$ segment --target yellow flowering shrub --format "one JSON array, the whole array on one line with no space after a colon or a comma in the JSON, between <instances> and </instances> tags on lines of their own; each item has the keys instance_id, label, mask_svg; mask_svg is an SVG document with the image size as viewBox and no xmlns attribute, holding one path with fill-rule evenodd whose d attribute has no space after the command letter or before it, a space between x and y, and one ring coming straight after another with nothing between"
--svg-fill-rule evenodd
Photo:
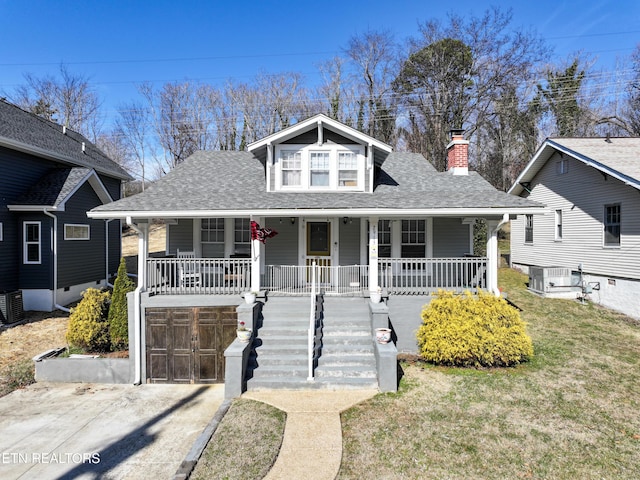
<instances>
[{"instance_id":1,"label":"yellow flowering shrub","mask_svg":"<svg viewBox=\"0 0 640 480\"><path fill-rule=\"evenodd\" d=\"M66 338L70 345L82 348L88 351L93 351L97 352L109 350L109 324L107 318L110 296L109 291L103 291L93 288L89 288L83 293L83 297L79 304L71 310Z\"/></svg>"},{"instance_id":2,"label":"yellow flowering shrub","mask_svg":"<svg viewBox=\"0 0 640 480\"><path fill-rule=\"evenodd\" d=\"M480 292L476 297L467 291L462 296L446 291L439 291L436 296L422 311L422 324L417 332L419 352L426 361L438 364L455 366L490 367L511 366L529 360L533 355L532 339L526 333L526 324L520 317L518 310L501 298L488 293Z\"/></svg>"}]
</instances>

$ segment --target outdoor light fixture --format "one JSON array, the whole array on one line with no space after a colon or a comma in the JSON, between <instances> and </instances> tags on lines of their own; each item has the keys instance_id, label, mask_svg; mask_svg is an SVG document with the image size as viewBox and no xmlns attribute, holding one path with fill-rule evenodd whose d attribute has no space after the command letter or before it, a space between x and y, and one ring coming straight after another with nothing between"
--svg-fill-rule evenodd
<instances>
[{"instance_id":1,"label":"outdoor light fixture","mask_svg":"<svg viewBox=\"0 0 640 480\"><path fill-rule=\"evenodd\" d=\"M345 224L345 226L348 222L348 217L344 216L346 217L343 217L343 224Z\"/></svg>"},{"instance_id":2,"label":"outdoor light fixture","mask_svg":"<svg viewBox=\"0 0 640 480\"><path fill-rule=\"evenodd\" d=\"M290 220L292 225L296 224L295 223L296 218L295 217L291 217Z\"/></svg>"}]
</instances>

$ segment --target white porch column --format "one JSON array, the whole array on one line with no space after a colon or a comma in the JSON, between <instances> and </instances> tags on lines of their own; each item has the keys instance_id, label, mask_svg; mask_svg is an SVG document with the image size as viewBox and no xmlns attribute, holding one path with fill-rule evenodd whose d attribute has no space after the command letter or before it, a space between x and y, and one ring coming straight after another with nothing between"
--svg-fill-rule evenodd
<instances>
[{"instance_id":1,"label":"white porch column","mask_svg":"<svg viewBox=\"0 0 640 480\"><path fill-rule=\"evenodd\" d=\"M500 293L498 286L498 272L499 256L497 234L500 227L504 224L509 221L509 215L505 213L502 220L486 220L487 234L487 241L486 245L487 255L487 290L499 297Z\"/></svg>"},{"instance_id":2,"label":"white porch column","mask_svg":"<svg viewBox=\"0 0 640 480\"><path fill-rule=\"evenodd\" d=\"M256 239L257 240L251 240L251 270L250 287L251 291L257 292L260 291L260 276L261 254L262 250L260 241ZM255 219L252 217L250 217L250 221L254 220L259 223L261 219Z\"/></svg>"},{"instance_id":3,"label":"white porch column","mask_svg":"<svg viewBox=\"0 0 640 480\"><path fill-rule=\"evenodd\" d=\"M368 243L369 249L369 291L377 292L378 286L378 273L379 269L378 262L378 217L369 217L369 239Z\"/></svg>"},{"instance_id":4,"label":"white porch column","mask_svg":"<svg viewBox=\"0 0 640 480\"><path fill-rule=\"evenodd\" d=\"M141 223L136 225L138 230L138 285L142 291L146 291L147 279L147 266L146 261L148 256L149 246L149 223Z\"/></svg>"}]
</instances>

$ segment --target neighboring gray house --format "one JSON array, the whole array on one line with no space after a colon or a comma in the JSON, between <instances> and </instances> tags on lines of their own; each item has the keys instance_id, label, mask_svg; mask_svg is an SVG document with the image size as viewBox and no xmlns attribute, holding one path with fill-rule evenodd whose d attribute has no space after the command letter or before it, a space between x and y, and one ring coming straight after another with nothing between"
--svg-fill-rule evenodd
<instances>
[{"instance_id":1,"label":"neighboring gray house","mask_svg":"<svg viewBox=\"0 0 640 480\"><path fill-rule=\"evenodd\" d=\"M124 220L140 232L139 286L134 313L142 353L138 375L149 381L203 381L200 373L178 372L173 361L177 351L167 344L170 330L178 321L193 322L185 331L197 331L202 320L202 307L216 305L238 305L245 290L260 291L266 301L263 309L264 323L258 334L265 352L267 330L283 317L289 318L303 296L309 297L314 278L324 300L324 337L314 340L322 346L322 356L317 362L319 374L328 367L322 363L332 353L328 336L339 331L344 344L349 344L354 321L364 315L368 323L368 297L379 290L388 298L388 316L395 331L398 350L416 352L415 330L420 323L420 311L431 293L440 288L458 291L481 288L497 293L497 228L519 214L542 214L543 206L496 190L477 173L468 171L467 142L457 130L449 146L449 172L440 173L420 154L393 151L390 146L326 116L319 114L249 145L247 151L199 151L142 193L92 210L91 218ZM149 223L157 217L167 222L167 258L151 258L147 253ZM473 255L473 223L480 218L488 221L487 257ZM185 333L182 351L191 351L195 358L184 359L185 365L197 365L202 344ZM253 382L265 368L265 355L257 348L260 367L255 370ZM288 372L303 381L308 375L292 364ZM283 328L271 342L290 343ZM257 238L273 230L278 232L263 243ZM300 337L302 352L306 351L307 337L305 332ZM299 314L303 327L309 318L309 312ZM218 353L227 345L217 345Z\"/></svg>"},{"instance_id":2,"label":"neighboring gray house","mask_svg":"<svg viewBox=\"0 0 640 480\"><path fill-rule=\"evenodd\" d=\"M120 198L122 182L131 178L121 167L107 157L83 136L55 123L27 112L0 99L0 224L0 291L7 295L21 292L24 310L50 311L80 299L82 291L89 287L105 286L108 278L116 272L121 253L121 222L89 219L86 214L88 210Z\"/></svg>"},{"instance_id":3,"label":"neighboring gray house","mask_svg":"<svg viewBox=\"0 0 640 480\"><path fill-rule=\"evenodd\" d=\"M548 215L534 217L520 214L511 226L511 259L513 266L530 273L532 289L548 295L580 296L640 319L640 166L640 138L553 138L544 142L509 191L513 195L540 202L548 207Z\"/></svg>"}]
</instances>

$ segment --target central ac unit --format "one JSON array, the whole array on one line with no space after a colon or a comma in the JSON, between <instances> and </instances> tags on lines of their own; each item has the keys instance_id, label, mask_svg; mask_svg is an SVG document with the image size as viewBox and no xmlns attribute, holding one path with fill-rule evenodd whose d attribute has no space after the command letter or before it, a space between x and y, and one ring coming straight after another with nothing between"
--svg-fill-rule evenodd
<instances>
[{"instance_id":1,"label":"central ac unit","mask_svg":"<svg viewBox=\"0 0 640 480\"><path fill-rule=\"evenodd\" d=\"M572 277L572 272L571 268L554 266L540 267L532 265L529 269L529 288L534 291L540 293L563 292L569 292L573 290L575 281Z\"/></svg>"}]
</instances>

